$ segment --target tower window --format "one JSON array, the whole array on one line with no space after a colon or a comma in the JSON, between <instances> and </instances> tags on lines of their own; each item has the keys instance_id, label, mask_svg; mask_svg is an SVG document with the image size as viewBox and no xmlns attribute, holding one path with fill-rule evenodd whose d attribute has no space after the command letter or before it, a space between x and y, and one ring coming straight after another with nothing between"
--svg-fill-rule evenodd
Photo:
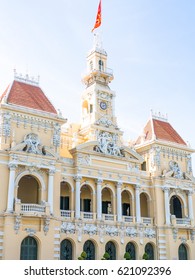
<instances>
[{"instance_id":1,"label":"tower window","mask_svg":"<svg viewBox=\"0 0 195 280\"><path fill-rule=\"evenodd\" d=\"M93 113L93 106L94 105L90 104L90 113Z\"/></svg>"},{"instance_id":2,"label":"tower window","mask_svg":"<svg viewBox=\"0 0 195 280\"><path fill-rule=\"evenodd\" d=\"M103 61L101 60L99 60L99 70L102 71L103 71L104 65Z\"/></svg>"},{"instance_id":3,"label":"tower window","mask_svg":"<svg viewBox=\"0 0 195 280\"><path fill-rule=\"evenodd\" d=\"M94 62L90 61L90 71L94 70L93 69L93 63Z\"/></svg>"}]
</instances>

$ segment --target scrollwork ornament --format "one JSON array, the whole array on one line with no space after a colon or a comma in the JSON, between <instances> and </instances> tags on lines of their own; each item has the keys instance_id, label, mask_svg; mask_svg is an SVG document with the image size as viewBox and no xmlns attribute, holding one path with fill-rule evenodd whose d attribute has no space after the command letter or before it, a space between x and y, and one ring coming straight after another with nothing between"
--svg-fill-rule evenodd
<instances>
[{"instance_id":1,"label":"scrollwork ornament","mask_svg":"<svg viewBox=\"0 0 195 280\"><path fill-rule=\"evenodd\" d=\"M18 214L15 218L14 229L16 234L18 234L20 228L21 222L21 216L19 215Z\"/></svg>"}]
</instances>

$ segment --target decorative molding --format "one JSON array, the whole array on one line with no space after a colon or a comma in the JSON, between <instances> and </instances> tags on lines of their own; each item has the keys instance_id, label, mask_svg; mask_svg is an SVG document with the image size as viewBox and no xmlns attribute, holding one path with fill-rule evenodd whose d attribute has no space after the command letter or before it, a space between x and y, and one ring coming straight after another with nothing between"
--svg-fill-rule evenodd
<instances>
[{"instance_id":1,"label":"decorative molding","mask_svg":"<svg viewBox=\"0 0 195 280\"><path fill-rule=\"evenodd\" d=\"M75 234L75 229L76 231L75 225L72 223L67 222L63 222L61 226L61 231L62 233L71 234Z\"/></svg>"},{"instance_id":2,"label":"decorative molding","mask_svg":"<svg viewBox=\"0 0 195 280\"><path fill-rule=\"evenodd\" d=\"M146 228L144 232L145 237L150 238L155 238L156 237L156 233L154 229L150 228Z\"/></svg>"},{"instance_id":3,"label":"decorative molding","mask_svg":"<svg viewBox=\"0 0 195 280\"><path fill-rule=\"evenodd\" d=\"M21 224L21 216L19 215L18 214L15 218L14 229L16 234L18 234Z\"/></svg>"},{"instance_id":4,"label":"decorative molding","mask_svg":"<svg viewBox=\"0 0 195 280\"><path fill-rule=\"evenodd\" d=\"M134 227L127 227L125 231L126 235L126 236L131 237L137 237L138 232L137 231Z\"/></svg>"},{"instance_id":5,"label":"decorative molding","mask_svg":"<svg viewBox=\"0 0 195 280\"><path fill-rule=\"evenodd\" d=\"M89 155L84 155L86 156L79 154L78 155L77 161L79 165L91 165L91 156Z\"/></svg>"},{"instance_id":6,"label":"decorative molding","mask_svg":"<svg viewBox=\"0 0 195 280\"><path fill-rule=\"evenodd\" d=\"M177 228L173 228L172 231L174 241L176 242L178 233L178 229Z\"/></svg>"},{"instance_id":7,"label":"decorative molding","mask_svg":"<svg viewBox=\"0 0 195 280\"><path fill-rule=\"evenodd\" d=\"M46 217L44 221L43 232L44 230L45 235L47 235L48 230L49 232L50 218L48 217Z\"/></svg>"},{"instance_id":8,"label":"decorative molding","mask_svg":"<svg viewBox=\"0 0 195 280\"><path fill-rule=\"evenodd\" d=\"M7 137L5 138L10 137L11 133L11 114L8 112L4 112L6 113L1 113L0 118L1 118L0 123L0 135L5 137Z\"/></svg>"},{"instance_id":9,"label":"decorative molding","mask_svg":"<svg viewBox=\"0 0 195 280\"><path fill-rule=\"evenodd\" d=\"M114 236L118 236L119 232L118 233L118 228L117 228L114 226L107 226L105 229L106 235L108 235L112 237Z\"/></svg>"},{"instance_id":10,"label":"decorative molding","mask_svg":"<svg viewBox=\"0 0 195 280\"><path fill-rule=\"evenodd\" d=\"M59 147L60 145L60 140L61 128L59 124L60 123L55 123L53 127L54 128L53 135L53 144L55 147Z\"/></svg>"},{"instance_id":11,"label":"decorative molding","mask_svg":"<svg viewBox=\"0 0 195 280\"><path fill-rule=\"evenodd\" d=\"M118 135L110 133L105 131L100 131L102 132L97 132L97 139L99 143L98 145L94 147L94 149L96 152L103 153L103 154L117 156L124 157L123 149L117 145L118 137Z\"/></svg>"},{"instance_id":12,"label":"decorative molding","mask_svg":"<svg viewBox=\"0 0 195 280\"><path fill-rule=\"evenodd\" d=\"M25 230L28 234L30 236L34 236L36 234L36 230L31 228L26 228Z\"/></svg>"},{"instance_id":13,"label":"decorative molding","mask_svg":"<svg viewBox=\"0 0 195 280\"><path fill-rule=\"evenodd\" d=\"M89 234L90 236L95 235L97 235L97 230L98 232L97 226L96 226L92 224L85 224L83 228L84 235L85 234Z\"/></svg>"}]
</instances>

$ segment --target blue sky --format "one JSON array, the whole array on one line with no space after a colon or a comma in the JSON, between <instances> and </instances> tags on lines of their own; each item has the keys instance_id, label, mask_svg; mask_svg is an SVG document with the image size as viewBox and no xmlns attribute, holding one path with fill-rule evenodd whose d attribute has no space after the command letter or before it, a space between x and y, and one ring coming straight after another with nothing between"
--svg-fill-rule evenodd
<instances>
[{"instance_id":1,"label":"blue sky","mask_svg":"<svg viewBox=\"0 0 195 280\"><path fill-rule=\"evenodd\" d=\"M195 148L195 81L194 77L195 71L195 0L102 0L102 26L98 29L102 34L103 45L108 54L108 67L113 69L115 78L110 86L116 93L116 112L119 125L125 133L125 139L135 139L141 132L150 114L150 110L159 111L163 114L167 113L169 121L185 141L189 141L191 146ZM8 0L0 2L0 92L13 80L13 69L16 68L17 72L34 76L40 75L40 86L55 106L61 110L65 118L72 122L80 122L81 110L81 97L84 87L81 81L81 75L86 71L86 56L93 43L93 35L91 31L95 21L99 0L58 0L54 1L48 0Z\"/></svg>"}]
</instances>

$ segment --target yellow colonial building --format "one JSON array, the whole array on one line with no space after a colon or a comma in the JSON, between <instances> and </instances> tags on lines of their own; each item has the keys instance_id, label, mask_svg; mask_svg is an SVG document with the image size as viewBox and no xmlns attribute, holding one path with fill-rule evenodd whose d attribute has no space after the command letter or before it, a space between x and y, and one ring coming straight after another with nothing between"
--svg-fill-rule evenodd
<instances>
[{"instance_id":1,"label":"yellow colonial building","mask_svg":"<svg viewBox=\"0 0 195 280\"><path fill-rule=\"evenodd\" d=\"M122 138L123 133L118 126L115 111L115 92L109 87L113 77L113 71L107 67L107 53L97 41L87 57L87 72L83 79L85 89L82 95L82 122L66 126L67 120L54 107L43 92L37 81L15 74L14 80L1 96L0 107L0 220L0 259L5 260L33 259L44 260L77 260L81 255L88 260L99 260L105 258L123 260L124 257L138 260L143 258L145 252L145 258L160 260L183 259L195 260L195 226L194 222L195 210L195 180L192 173L191 155L194 151L178 134L164 116L151 113L150 118L143 129L143 133L129 146L124 145Z\"/></svg>"}]
</instances>

